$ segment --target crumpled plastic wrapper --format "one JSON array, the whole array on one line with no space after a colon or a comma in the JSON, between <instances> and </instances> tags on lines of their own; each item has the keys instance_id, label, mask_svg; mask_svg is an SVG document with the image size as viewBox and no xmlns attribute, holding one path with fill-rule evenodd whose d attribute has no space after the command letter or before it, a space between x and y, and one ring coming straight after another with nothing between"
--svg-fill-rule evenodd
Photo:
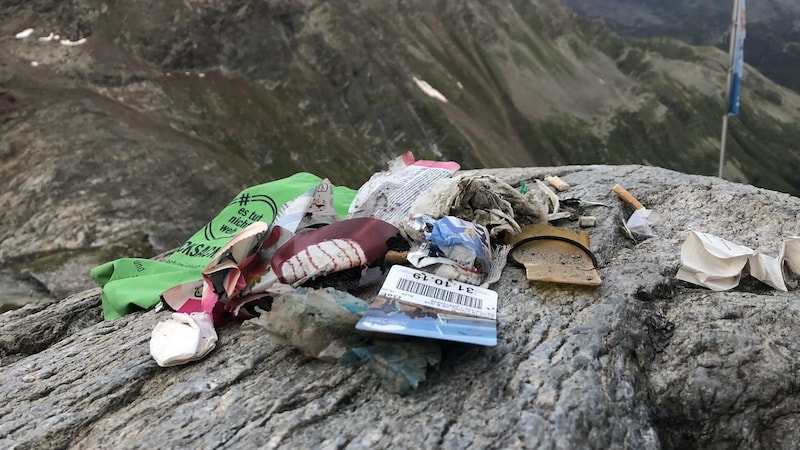
<instances>
[{"instance_id":1,"label":"crumpled plastic wrapper","mask_svg":"<svg viewBox=\"0 0 800 450\"><path fill-rule=\"evenodd\" d=\"M429 340L404 340L400 341L376 339L373 343L368 335L356 332L355 325L369 306L367 302L342 291L331 288L318 289L298 288L283 285L276 289L271 310L262 312L260 316L246 322L266 329L276 343L292 345L310 356L329 362L339 362L345 364L364 364L381 379L385 387L392 392L404 394L418 387L419 383L425 380L428 366L437 367L441 359L441 349L438 342Z\"/></svg>"},{"instance_id":2,"label":"crumpled plastic wrapper","mask_svg":"<svg viewBox=\"0 0 800 450\"><path fill-rule=\"evenodd\" d=\"M342 362L348 364L362 362L381 379L385 388L392 392L399 394L405 394L418 387L419 383L425 380L428 366L437 367L441 360L441 347L437 342L429 340L387 341L377 342L373 345L362 347L355 347L343 357Z\"/></svg>"},{"instance_id":3,"label":"crumpled plastic wrapper","mask_svg":"<svg viewBox=\"0 0 800 450\"><path fill-rule=\"evenodd\" d=\"M429 188L417 197L411 208L411 214L425 214L434 218L439 218L449 215L484 226L490 231L490 236L495 237L503 231L516 235L520 230L520 225L547 222L551 201L536 189L523 194L507 183L492 175L460 175L452 178L437 181ZM413 230L402 230L413 236Z\"/></svg>"},{"instance_id":4,"label":"crumpled plastic wrapper","mask_svg":"<svg viewBox=\"0 0 800 450\"><path fill-rule=\"evenodd\" d=\"M270 333L276 343L292 345L310 356L332 362L338 360L352 343L347 341L362 339L354 332L356 324L365 310L369 307L368 303L345 292L331 288L317 289L297 288L275 297L270 312L262 312L258 318L250 320L255 324L262 326Z\"/></svg>"},{"instance_id":5,"label":"crumpled plastic wrapper","mask_svg":"<svg viewBox=\"0 0 800 450\"><path fill-rule=\"evenodd\" d=\"M215 348L218 337L213 325L211 315L203 313L194 313L188 314L175 312L171 315L170 319L158 323L152 331L149 346L151 355L160 367L169 367L183 364L201 359Z\"/></svg>"}]
</instances>

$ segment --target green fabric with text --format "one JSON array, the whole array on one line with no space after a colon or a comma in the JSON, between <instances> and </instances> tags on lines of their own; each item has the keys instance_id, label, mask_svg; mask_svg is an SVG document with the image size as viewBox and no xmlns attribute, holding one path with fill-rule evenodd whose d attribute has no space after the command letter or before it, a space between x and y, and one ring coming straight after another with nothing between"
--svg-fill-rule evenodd
<instances>
[{"instance_id":1,"label":"green fabric with text","mask_svg":"<svg viewBox=\"0 0 800 450\"><path fill-rule=\"evenodd\" d=\"M103 264L92 269L90 275L102 289L102 303L105 320L112 320L137 310L150 308L158 303L161 293L174 286L201 279L201 272L214 256L230 239L247 226L258 221L272 223L283 204L294 199L320 184L323 180L313 174L302 172L286 178L251 187L241 192L216 216L192 236L165 261L136 258L123 258ZM334 187L333 201L335 211L340 218L346 217L348 209L357 191L346 187Z\"/></svg>"}]
</instances>

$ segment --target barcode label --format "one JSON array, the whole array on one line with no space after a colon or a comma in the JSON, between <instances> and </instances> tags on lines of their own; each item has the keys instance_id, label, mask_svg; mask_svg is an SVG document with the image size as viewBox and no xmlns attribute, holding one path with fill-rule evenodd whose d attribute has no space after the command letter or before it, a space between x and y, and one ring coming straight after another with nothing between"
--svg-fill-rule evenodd
<instances>
[{"instance_id":1,"label":"barcode label","mask_svg":"<svg viewBox=\"0 0 800 450\"><path fill-rule=\"evenodd\" d=\"M483 304L481 299L449 291L433 286L428 285L408 279L403 278L398 281L397 288L399 289L460 305L481 309Z\"/></svg>"},{"instance_id":2,"label":"barcode label","mask_svg":"<svg viewBox=\"0 0 800 450\"><path fill-rule=\"evenodd\" d=\"M391 269L381 289L379 294L387 297L396 298L405 302L438 309L468 316L492 319L496 319L497 305L497 293L491 290L441 277L419 270L395 264Z\"/></svg>"}]
</instances>

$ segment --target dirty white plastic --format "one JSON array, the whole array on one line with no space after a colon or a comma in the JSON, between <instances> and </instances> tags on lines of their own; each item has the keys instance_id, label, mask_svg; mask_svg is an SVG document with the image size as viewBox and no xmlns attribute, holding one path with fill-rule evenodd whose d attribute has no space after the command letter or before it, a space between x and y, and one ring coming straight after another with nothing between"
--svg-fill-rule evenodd
<instances>
[{"instance_id":1,"label":"dirty white plastic","mask_svg":"<svg viewBox=\"0 0 800 450\"><path fill-rule=\"evenodd\" d=\"M151 332L150 353L159 366L168 367L182 364L200 359L207 355L214 348L218 338L210 315L203 313L173 313L171 319L158 323Z\"/></svg>"},{"instance_id":2,"label":"dirty white plastic","mask_svg":"<svg viewBox=\"0 0 800 450\"><path fill-rule=\"evenodd\" d=\"M658 219L658 215L654 211L643 208L635 210L627 222L627 226L630 231L639 235L652 237L654 234L650 225Z\"/></svg>"}]
</instances>

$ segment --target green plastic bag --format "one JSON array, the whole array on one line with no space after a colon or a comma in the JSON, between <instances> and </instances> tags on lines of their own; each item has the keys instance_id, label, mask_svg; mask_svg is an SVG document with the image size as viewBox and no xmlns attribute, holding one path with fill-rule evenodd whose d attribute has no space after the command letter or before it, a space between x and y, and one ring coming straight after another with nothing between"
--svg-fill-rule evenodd
<instances>
[{"instance_id":1,"label":"green plastic bag","mask_svg":"<svg viewBox=\"0 0 800 450\"><path fill-rule=\"evenodd\" d=\"M89 274L102 289L102 305L105 320L113 320L131 312L152 307L158 303L161 293L177 285L201 279L201 272L221 247L240 231L256 221L271 223L284 203L294 199L320 184L324 180L312 174L301 172L286 178L251 187L241 192L213 219L190 238L164 262L139 258L123 258L103 264L92 269ZM340 218L345 218L357 191L346 187L335 187L333 198L335 211Z\"/></svg>"}]
</instances>

